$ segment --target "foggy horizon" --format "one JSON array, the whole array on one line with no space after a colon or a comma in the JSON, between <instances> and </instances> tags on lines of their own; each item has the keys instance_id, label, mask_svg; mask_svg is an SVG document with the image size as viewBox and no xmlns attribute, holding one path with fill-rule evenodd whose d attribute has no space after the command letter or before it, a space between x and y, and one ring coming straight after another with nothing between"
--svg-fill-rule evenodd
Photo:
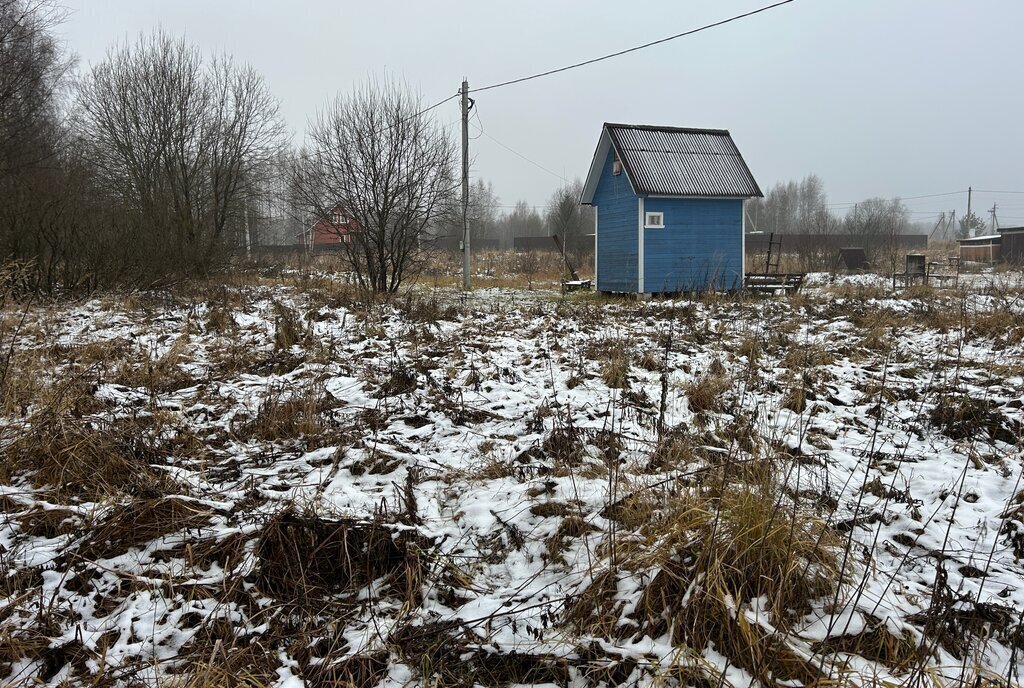
<instances>
[{"instance_id":1,"label":"foggy horizon","mask_svg":"<svg viewBox=\"0 0 1024 688\"><path fill-rule=\"evenodd\" d=\"M972 210L987 222L994 202L1001 226L1024 225L1024 135L1014 121L1024 99L1017 84L1015 43L1024 15L1024 4L1003 0L981 4L915 1L896 4L873 0L846 4L798 1L724 26L579 69L476 94L471 127L472 180L491 182L506 211L520 199L542 210L563 180L585 179L603 121L728 129L762 189L815 173L823 180L830 206L838 214L869 197L904 198L914 222L933 222L939 212L966 212L968 185L975 188ZM333 3L319 0L291 4L244 2L69 0L67 19L58 29L81 72L102 61L109 49L160 28L197 46L205 54L224 52L260 71L280 103L296 146L301 145L307 122L328 100L370 78L391 77L405 81L429 106L456 92L464 75L472 89L597 57L762 7L765 0L637 3L627 13L609 4L521 2L511 7L444 2L414 5ZM458 100L435 109L437 119L458 135Z\"/></svg>"}]
</instances>

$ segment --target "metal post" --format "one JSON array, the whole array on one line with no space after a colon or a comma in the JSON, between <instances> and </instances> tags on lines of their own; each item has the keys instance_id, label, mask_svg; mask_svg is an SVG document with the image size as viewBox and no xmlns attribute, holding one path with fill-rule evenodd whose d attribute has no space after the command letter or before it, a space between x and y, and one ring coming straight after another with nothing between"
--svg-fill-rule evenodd
<instances>
[{"instance_id":1,"label":"metal post","mask_svg":"<svg viewBox=\"0 0 1024 688\"><path fill-rule=\"evenodd\" d=\"M463 287L466 291L471 289L470 235L468 221L469 189L469 134L468 130L469 122L469 91L468 80L464 79L462 83L461 92L462 155L462 214L463 236Z\"/></svg>"}]
</instances>

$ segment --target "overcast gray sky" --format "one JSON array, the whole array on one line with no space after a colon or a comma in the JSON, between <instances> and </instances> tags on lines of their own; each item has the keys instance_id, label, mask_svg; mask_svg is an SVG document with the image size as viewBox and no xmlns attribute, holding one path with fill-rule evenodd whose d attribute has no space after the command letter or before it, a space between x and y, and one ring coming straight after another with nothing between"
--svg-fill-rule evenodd
<instances>
[{"instance_id":1,"label":"overcast gray sky","mask_svg":"<svg viewBox=\"0 0 1024 688\"><path fill-rule=\"evenodd\" d=\"M1024 57L1020 45L1024 14L1023 0L798 0L769 12L596 65L475 95L479 117L472 126L473 177L491 181L505 205L520 199L542 206L563 178L585 177L603 121L728 128L762 188L814 172L823 178L831 203L853 202L870 196L918 196L967 189L1024 191ZM769 0L588 1L520 0L513 2L294 0L62 0L71 13L60 31L84 68L102 60L109 46L161 26L211 52L227 52L263 72L299 142L308 119L330 97L375 74L397 76L419 90L428 105L456 92L464 75L474 88L575 62L666 36L769 4ZM998 202L1001 225L1024 224L1024 194L976 193L973 204L980 214ZM966 209L966 194L907 200L916 220L930 220L940 210ZM457 128L458 104L456 100L436 110L440 120ZM502 147L497 140L550 171L544 171Z\"/></svg>"}]
</instances>

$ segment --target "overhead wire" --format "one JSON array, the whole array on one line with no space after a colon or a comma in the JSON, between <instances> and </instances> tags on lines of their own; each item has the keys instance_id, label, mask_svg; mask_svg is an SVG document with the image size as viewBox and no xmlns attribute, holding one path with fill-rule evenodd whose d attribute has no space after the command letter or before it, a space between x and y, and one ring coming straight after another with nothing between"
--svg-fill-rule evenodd
<instances>
[{"instance_id":1,"label":"overhead wire","mask_svg":"<svg viewBox=\"0 0 1024 688\"><path fill-rule=\"evenodd\" d=\"M624 55L704 31L762 13L790 3L795 0L781 0L781 1L735 16L653 41L580 62L523 77L513 79L468 90L472 93L495 89L544 77L578 68Z\"/></svg>"},{"instance_id":2,"label":"overhead wire","mask_svg":"<svg viewBox=\"0 0 1024 688\"><path fill-rule=\"evenodd\" d=\"M913 196L898 196L899 199L904 201L909 200L947 196L957 195L967 193L967 190L958 190L960 191L955 191L933 194L929 194Z\"/></svg>"},{"instance_id":3,"label":"overhead wire","mask_svg":"<svg viewBox=\"0 0 1024 688\"><path fill-rule=\"evenodd\" d=\"M902 201L940 197L967 194L969 190L965 189L963 190L932 194L928 194L912 196L893 196ZM1020 194L1024 195L1024 191L999 191L983 189L970 189L974 194ZM841 202L826 204L831 208L837 208L841 206L853 206L863 202L862 200L857 202Z\"/></svg>"},{"instance_id":4,"label":"overhead wire","mask_svg":"<svg viewBox=\"0 0 1024 688\"><path fill-rule=\"evenodd\" d=\"M901 196L897 195L892 197L904 201L949 196L964 194L968 193L968 190L964 189L965 190L932 194L928 194L912 196ZM848 202L840 202L827 204L827 207L852 206L865 202L862 199L862 201Z\"/></svg>"},{"instance_id":5,"label":"overhead wire","mask_svg":"<svg viewBox=\"0 0 1024 688\"><path fill-rule=\"evenodd\" d=\"M478 128L479 132L477 136L469 138L472 140L476 140L480 138L484 133L484 129L482 121L479 114L479 109L477 106L475 101L473 101L472 106L473 118L477 121L473 124Z\"/></svg>"},{"instance_id":6,"label":"overhead wire","mask_svg":"<svg viewBox=\"0 0 1024 688\"><path fill-rule=\"evenodd\" d=\"M530 75L480 87L469 89L468 94L491 90L548 76L607 60L691 35L762 13L786 4L789 4L795 0L782 0L766 6L663 38L580 62ZM567 178L530 158L497 139L485 131L479 116L479 108L474 99L473 106L478 124L479 134L472 138L475 140L483 136L530 164L567 184L571 182Z\"/></svg>"},{"instance_id":7,"label":"overhead wire","mask_svg":"<svg viewBox=\"0 0 1024 688\"><path fill-rule=\"evenodd\" d=\"M484 136L503 148L529 163L566 183L571 183L565 177L524 155L486 132L481 127L480 135Z\"/></svg>"},{"instance_id":8,"label":"overhead wire","mask_svg":"<svg viewBox=\"0 0 1024 688\"><path fill-rule=\"evenodd\" d=\"M641 50L753 16L793 2L795 0L781 0L772 4L660 39L566 66L469 90L468 93L472 93L494 89L543 77L603 61ZM515 155L544 171L567 183L567 179L515 150L485 132L479 116L478 108L474 102L475 117L479 125L480 134L473 139L485 136ZM371 131L370 135L380 134L428 112L462 95L460 91L389 126L377 131ZM355 142L351 141L340 142L340 145L350 145Z\"/></svg>"}]
</instances>

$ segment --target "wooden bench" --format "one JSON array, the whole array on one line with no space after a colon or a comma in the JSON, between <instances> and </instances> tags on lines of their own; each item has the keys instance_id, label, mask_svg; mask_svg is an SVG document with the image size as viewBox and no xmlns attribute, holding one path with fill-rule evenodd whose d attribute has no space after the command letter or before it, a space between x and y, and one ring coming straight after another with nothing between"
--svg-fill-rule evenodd
<instances>
[{"instance_id":1,"label":"wooden bench","mask_svg":"<svg viewBox=\"0 0 1024 688\"><path fill-rule=\"evenodd\" d=\"M561 284L563 294L564 293L582 290L590 291L592 287L592 280L586 279L588 280L563 280Z\"/></svg>"},{"instance_id":2,"label":"wooden bench","mask_svg":"<svg viewBox=\"0 0 1024 688\"><path fill-rule=\"evenodd\" d=\"M797 291L801 288L805 275L804 273L748 273L744 279L744 288L753 291L773 293L780 290L788 293Z\"/></svg>"}]
</instances>

